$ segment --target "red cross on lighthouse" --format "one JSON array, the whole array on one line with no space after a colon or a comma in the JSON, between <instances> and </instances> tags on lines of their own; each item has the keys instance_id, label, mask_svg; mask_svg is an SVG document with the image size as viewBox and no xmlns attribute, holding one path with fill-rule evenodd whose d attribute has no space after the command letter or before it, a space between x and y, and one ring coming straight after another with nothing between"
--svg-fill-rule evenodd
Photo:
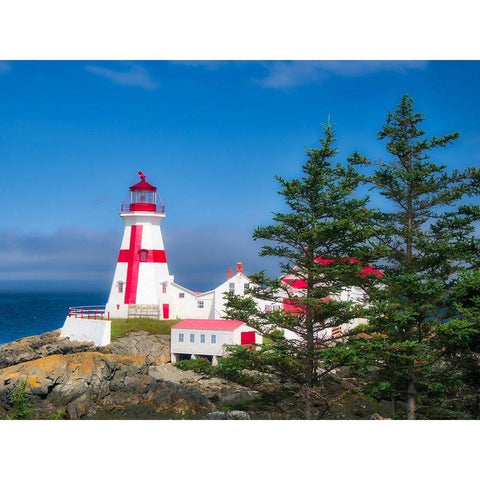
<instances>
[{"instance_id":1,"label":"red cross on lighthouse","mask_svg":"<svg viewBox=\"0 0 480 480\"><path fill-rule=\"evenodd\" d=\"M140 263L144 262L159 263L166 263L166 255L164 250L151 250L141 249L142 232L143 228L140 224L131 226L130 243L129 249L120 250L118 258L118 263L124 262L128 263L125 290L125 304L136 304L136 296Z\"/></svg>"}]
</instances>

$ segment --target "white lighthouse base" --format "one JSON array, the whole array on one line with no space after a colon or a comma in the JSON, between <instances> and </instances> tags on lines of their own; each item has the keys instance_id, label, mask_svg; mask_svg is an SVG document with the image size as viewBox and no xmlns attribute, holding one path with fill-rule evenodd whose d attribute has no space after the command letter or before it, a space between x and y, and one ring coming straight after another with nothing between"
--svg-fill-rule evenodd
<instances>
[{"instance_id":1,"label":"white lighthouse base","mask_svg":"<svg viewBox=\"0 0 480 480\"><path fill-rule=\"evenodd\" d=\"M79 318L67 316L64 324L61 330L60 337L68 337L72 340L81 341L92 341L95 346L104 346L109 344L111 340L111 321L105 320Z\"/></svg>"}]
</instances>

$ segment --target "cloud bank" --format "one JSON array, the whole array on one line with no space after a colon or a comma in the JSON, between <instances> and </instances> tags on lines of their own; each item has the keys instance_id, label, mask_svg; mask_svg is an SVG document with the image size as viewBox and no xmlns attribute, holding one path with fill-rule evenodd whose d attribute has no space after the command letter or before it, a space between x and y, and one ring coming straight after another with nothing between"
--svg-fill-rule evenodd
<instances>
[{"instance_id":1,"label":"cloud bank","mask_svg":"<svg viewBox=\"0 0 480 480\"><path fill-rule=\"evenodd\" d=\"M311 83L320 83L333 75L345 77L357 77L384 71L388 71L403 74L413 69L424 70L427 65L427 61L336 61L325 60L321 61L284 61L262 62L262 66L266 71L266 75L253 81L264 88L280 89L297 87Z\"/></svg>"},{"instance_id":2,"label":"cloud bank","mask_svg":"<svg viewBox=\"0 0 480 480\"><path fill-rule=\"evenodd\" d=\"M152 90L159 87L159 84L153 79L148 71L142 66L131 63L120 64L121 69L114 69L96 65L89 65L85 66L85 70L96 75L106 78L114 83L127 86L134 86L149 90Z\"/></svg>"},{"instance_id":3,"label":"cloud bank","mask_svg":"<svg viewBox=\"0 0 480 480\"><path fill-rule=\"evenodd\" d=\"M103 232L69 229L47 234L0 232L0 287L7 290L10 283L20 287L24 286L31 290L37 287L42 290L49 285L57 286L68 282L70 290L77 287L80 292L85 285L99 286L103 290L110 287L121 242L122 231ZM263 269L277 274L274 262L257 257L261 245L251 239L251 232L223 225L205 225L201 226L180 227L168 226L163 232L170 273L174 275L176 282L194 290L205 291L213 288L226 279L228 267L234 268L237 261L243 262L246 274Z\"/></svg>"}]
</instances>

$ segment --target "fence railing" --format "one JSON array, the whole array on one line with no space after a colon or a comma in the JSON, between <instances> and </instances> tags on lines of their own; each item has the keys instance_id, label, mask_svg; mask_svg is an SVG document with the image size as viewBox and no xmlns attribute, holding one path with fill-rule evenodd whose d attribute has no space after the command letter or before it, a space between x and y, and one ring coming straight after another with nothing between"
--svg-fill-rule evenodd
<instances>
[{"instance_id":1,"label":"fence railing","mask_svg":"<svg viewBox=\"0 0 480 480\"><path fill-rule=\"evenodd\" d=\"M132 204L136 207L131 207L132 203L123 203L121 206L121 213L126 213L142 211L150 211L158 213L165 214L165 205L157 202L156 204L145 203L145 204ZM141 205L143 206L143 208L138 206Z\"/></svg>"},{"instance_id":2,"label":"fence railing","mask_svg":"<svg viewBox=\"0 0 480 480\"><path fill-rule=\"evenodd\" d=\"M102 320L110 320L110 313L108 312L105 319L105 306L71 306L69 308L68 315L69 317L85 319Z\"/></svg>"}]
</instances>

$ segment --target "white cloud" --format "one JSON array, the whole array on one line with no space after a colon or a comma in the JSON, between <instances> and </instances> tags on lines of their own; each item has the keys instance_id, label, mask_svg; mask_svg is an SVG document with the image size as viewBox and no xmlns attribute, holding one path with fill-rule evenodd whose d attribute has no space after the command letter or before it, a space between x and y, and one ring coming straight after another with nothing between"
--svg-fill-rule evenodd
<instances>
[{"instance_id":1,"label":"white cloud","mask_svg":"<svg viewBox=\"0 0 480 480\"><path fill-rule=\"evenodd\" d=\"M403 74L413 69L422 70L426 69L427 61L336 61L326 60L324 61L284 61L262 62L262 66L266 69L266 76L255 80L256 83L266 88L275 88L277 89L297 87L309 83L320 83L332 75L347 77L355 77L362 76L382 71L389 71Z\"/></svg>"},{"instance_id":2,"label":"white cloud","mask_svg":"<svg viewBox=\"0 0 480 480\"><path fill-rule=\"evenodd\" d=\"M132 63L121 63L122 69L114 69L96 65L87 65L85 69L94 74L104 77L117 84L129 86L135 86L150 90L157 88L159 85L151 76L147 70L143 67Z\"/></svg>"}]
</instances>

